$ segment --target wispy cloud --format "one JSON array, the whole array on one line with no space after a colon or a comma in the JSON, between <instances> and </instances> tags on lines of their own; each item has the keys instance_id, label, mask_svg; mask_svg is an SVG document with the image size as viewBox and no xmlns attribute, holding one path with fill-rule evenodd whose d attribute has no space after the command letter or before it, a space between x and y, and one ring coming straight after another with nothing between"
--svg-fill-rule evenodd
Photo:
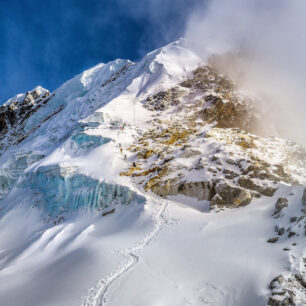
<instances>
[{"instance_id":1,"label":"wispy cloud","mask_svg":"<svg viewBox=\"0 0 306 306\"><path fill-rule=\"evenodd\" d=\"M229 66L231 75L237 79L243 86L256 92L265 93L270 96L266 103L275 102L278 107L270 109L275 115L282 110L285 115L279 122L284 134L306 144L305 127L306 103L305 99L306 95L305 81L306 77L306 21L305 17L306 7L306 2L302 0L268 0L234 0L230 1L222 0L211 0L209 6L205 11L195 12L189 20L186 30L186 38L194 42L193 46L199 53L204 52L208 47L212 52L231 51L240 51L240 57Z\"/></svg>"}]
</instances>

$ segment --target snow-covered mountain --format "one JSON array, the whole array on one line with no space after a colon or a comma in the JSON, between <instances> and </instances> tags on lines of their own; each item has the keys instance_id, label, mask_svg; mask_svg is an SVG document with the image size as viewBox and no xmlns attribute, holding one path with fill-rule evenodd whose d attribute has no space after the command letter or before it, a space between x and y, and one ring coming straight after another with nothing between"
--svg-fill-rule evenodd
<instances>
[{"instance_id":1,"label":"snow-covered mountain","mask_svg":"<svg viewBox=\"0 0 306 306\"><path fill-rule=\"evenodd\" d=\"M148 54L138 64L127 60L116 60L106 64L99 64L68 81L52 93L41 87L9 99L0 110L0 306L35 305L176 305L306 305L305 231L306 197L306 153L303 146L275 136L273 120L267 119L265 105L261 98L240 88L213 65L217 58L208 54L200 58L180 40Z\"/></svg>"}]
</instances>

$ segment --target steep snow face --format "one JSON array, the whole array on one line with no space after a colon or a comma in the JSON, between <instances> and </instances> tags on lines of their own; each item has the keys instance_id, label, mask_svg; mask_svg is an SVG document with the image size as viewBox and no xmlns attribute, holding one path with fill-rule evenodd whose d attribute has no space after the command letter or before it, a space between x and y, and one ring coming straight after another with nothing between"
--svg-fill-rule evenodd
<instances>
[{"instance_id":1,"label":"steep snow face","mask_svg":"<svg viewBox=\"0 0 306 306\"><path fill-rule=\"evenodd\" d=\"M64 84L54 92L54 96L45 108L33 115L27 123L25 129L27 131L31 130L51 114L58 112L57 114L45 122L26 142L33 143L35 147L39 147L46 146L47 141L50 149L50 143L54 146L62 142L70 136L72 132L78 128L78 121L85 118L100 106L108 102L122 90L126 87L129 81L124 75L132 64L130 61L118 60L106 64L100 64L77 76Z\"/></svg>"},{"instance_id":2,"label":"steep snow face","mask_svg":"<svg viewBox=\"0 0 306 306\"><path fill-rule=\"evenodd\" d=\"M142 97L155 91L172 86L184 78L199 65L201 59L191 51L182 47L182 41L178 41L148 54L143 60L136 64L126 60L116 60L106 64L100 64L78 75L65 83L55 91L51 100L45 105L39 109L26 120L23 133L25 137L21 146L30 146L36 149L49 148L49 152L57 145L65 140L72 132L78 128L78 121L86 118L100 107L108 104L103 111L107 113L112 113L113 117L128 122L133 122L134 113L143 113L141 101ZM23 96L19 96L9 100L6 104L10 104L14 100L22 100ZM150 117L143 116L142 123Z\"/></svg>"},{"instance_id":3,"label":"steep snow face","mask_svg":"<svg viewBox=\"0 0 306 306\"><path fill-rule=\"evenodd\" d=\"M143 109L143 103L147 96L169 88L177 84L186 78L195 69L204 61L200 57L191 51L183 47L183 41L181 40L160 49L154 51L146 55L140 62L136 64L132 72L132 81L126 89L119 97L111 101L104 109L105 112L110 113L127 123L139 126L145 126L147 121L151 119L151 114Z\"/></svg>"}]
</instances>

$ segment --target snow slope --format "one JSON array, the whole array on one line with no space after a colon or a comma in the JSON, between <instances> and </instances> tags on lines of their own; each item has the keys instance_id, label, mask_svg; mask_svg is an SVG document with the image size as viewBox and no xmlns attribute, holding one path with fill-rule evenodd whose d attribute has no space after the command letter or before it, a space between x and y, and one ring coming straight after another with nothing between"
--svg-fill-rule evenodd
<instances>
[{"instance_id":1,"label":"snow slope","mask_svg":"<svg viewBox=\"0 0 306 306\"><path fill-rule=\"evenodd\" d=\"M270 292L268 285L276 275L304 271L297 261L305 256L305 243L303 235L274 244L265 243L273 235L276 222L272 217L277 197L287 196L290 203L281 222L289 223L288 219L301 209L303 188L283 184L271 198L253 199L250 205L236 209L209 213L208 202L180 195L164 199L139 187L131 177L119 175L134 161L134 155L126 149L135 142L150 128L161 113L150 111L143 106L147 97L175 86L190 76L195 69L207 61L184 47L181 40L150 53L137 63L126 60L116 60L106 64L99 64L68 81L52 93L51 99L28 118L21 132L23 139L20 143L12 143L0 157L0 306L96 305L161 305L265 305ZM25 95L18 95L5 103L8 107L14 102L22 103ZM283 248L290 246L290 258Z\"/></svg>"},{"instance_id":2,"label":"snow slope","mask_svg":"<svg viewBox=\"0 0 306 306\"><path fill-rule=\"evenodd\" d=\"M282 249L291 245L287 241L279 245L275 245L266 243L267 234L273 232L273 224L270 219L273 212L271 205L274 200L258 199L248 206L237 210L231 210L217 214L202 213L192 208L172 203L168 205L168 221L165 230L143 250L139 262L131 272L123 276L119 281L115 283L110 293L106 297L106 305L117 305L122 303L128 305L265 305L268 288L262 285L268 283L277 275L289 269L287 254ZM291 254L298 257L305 251L305 238L301 237L294 240L298 245ZM298 190L292 203L298 203L302 193ZM287 189L280 192L287 193Z\"/></svg>"}]
</instances>

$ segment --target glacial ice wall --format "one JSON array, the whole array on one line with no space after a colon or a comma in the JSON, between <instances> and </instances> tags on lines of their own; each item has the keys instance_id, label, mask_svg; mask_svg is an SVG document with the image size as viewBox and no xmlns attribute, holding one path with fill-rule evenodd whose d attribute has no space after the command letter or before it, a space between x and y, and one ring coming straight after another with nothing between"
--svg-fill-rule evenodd
<instances>
[{"instance_id":1,"label":"glacial ice wall","mask_svg":"<svg viewBox=\"0 0 306 306\"><path fill-rule=\"evenodd\" d=\"M31 188L35 192L42 195L43 203L41 203L49 216L56 217L63 213L76 211L81 208L90 211L96 209L103 209L118 204L128 204L134 201L142 204L146 199L125 186L107 183L93 178L77 172L77 167L71 166L50 165L40 167L35 171L27 173L25 177L19 185L21 187Z\"/></svg>"},{"instance_id":2,"label":"glacial ice wall","mask_svg":"<svg viewBox=\"0 0 306 306\"><path fill-rule=\"evenodd\" d=\"M110 123L111 121L111 119L109 115L103 112L102 112L96 111L98 112L95 112L91 115L84 119L79 121L79 125L82 129L89 128L93 128L97 127L101 124L106 123Z\"/></svg>"},{"instance_id":3,"label":"glacial ice wall","mask_svg":"<svg viewBox=\"0 0 306 306\"><path fill-rule=\"evenodd\" d=\"M4 199L8 194L18 179L24 172L27 168L36 162L44 158L44 154L36 152L30 151L21 151L16 153L11 154L7 160L0 168L0 200ZM111 139L96 135L91 135L81 132L74 135L66 142L65 147L68 152L73 156L77 156L81 154L85 153L93 149L110 141Z\"/></svg>"},{"instance_id":4,"label":"glacial ice wall","mask_svg":"<svg viewBox=\"0 0 306 306\"><path fill-rule=\"evenodd\" d=\"M70 138L63 144L63 148L67 154L68 154L72 157L76 157L85 154L98 147L111 141L111 138L105 137L98 135L92 135L88 134L85 132L80 132L75 134Z\"/></svg>"},{"instance_id":5,"label":"glacial ice wall","mask_svg":"<svg viewBox=\"0 0 306 306\"><path fill-rule=\"evenodd\" d=\"M91 135L84 133L79 133L71 137L71 139L75 144L78 147L84 150L88 150L93 149L106 143L110 141L110 138L106 138L96 135Z\"/></svg>"}]
</instances>

